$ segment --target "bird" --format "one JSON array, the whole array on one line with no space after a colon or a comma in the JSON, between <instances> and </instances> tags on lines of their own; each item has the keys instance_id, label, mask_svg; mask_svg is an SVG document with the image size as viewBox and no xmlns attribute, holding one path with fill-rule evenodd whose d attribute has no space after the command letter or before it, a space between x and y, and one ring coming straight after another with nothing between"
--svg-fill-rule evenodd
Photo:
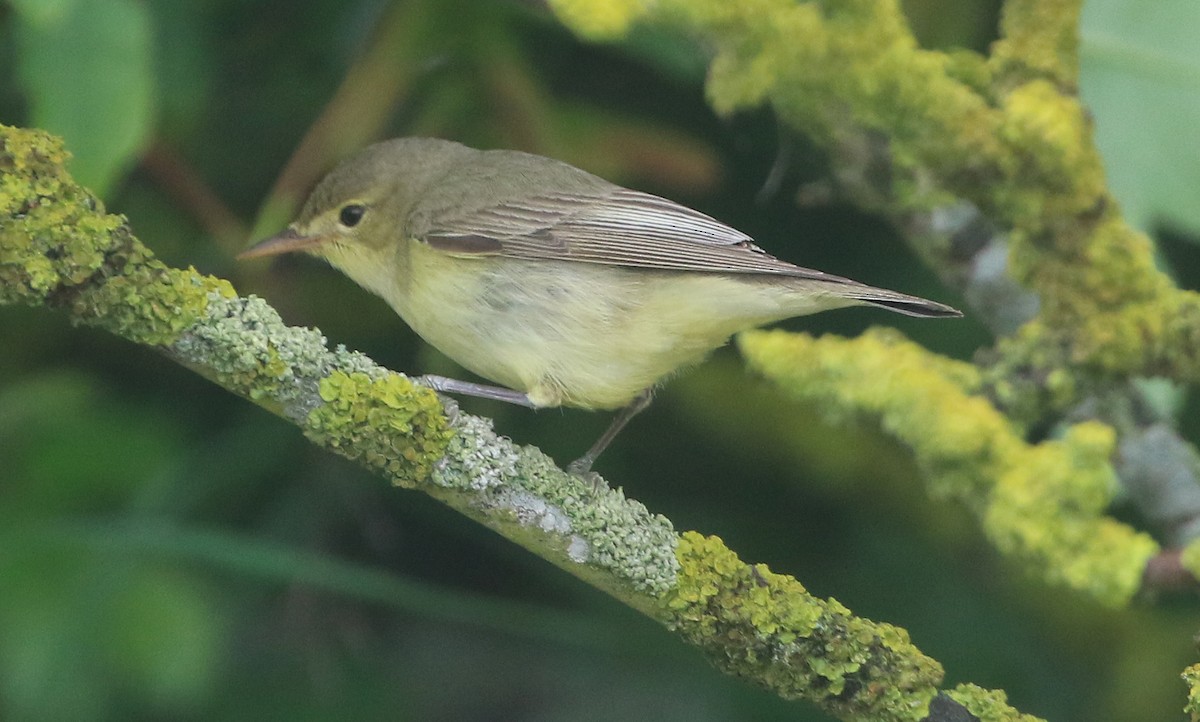
<instances>
[{"instance_id":1,"label":"bird","mask_svg":"<svg viewBox=\"0 0 1200 722\"><path fill-rule=\"evenodd\" d=\"M558 160L514 150L478 150L446 139L407 137L375 143L336 165L313 189L292 224L238 255L245 260L299 251L323 259L368 291L382 297L414 332L464 368L496 385L436 376L422 377L436 391L495 399L537 409L561 406L618 411L609 427L587 452L566 467L572 474L589 475L597 458L631 419L649 405L654 389L677 370L699 362L739 331L798 316L846 306L869 305L916 317L956 317L962 314L948 305L795 265L768 254L747 235L706 214L660 196L626 188Z\"/></svg>"}]
</instances>

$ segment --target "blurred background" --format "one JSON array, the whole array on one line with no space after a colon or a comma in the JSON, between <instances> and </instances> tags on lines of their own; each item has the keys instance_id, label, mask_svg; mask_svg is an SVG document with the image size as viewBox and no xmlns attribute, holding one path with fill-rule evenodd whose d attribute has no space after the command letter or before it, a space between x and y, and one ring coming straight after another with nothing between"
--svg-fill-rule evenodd
<instances>
[{"instance_id":1,"label":"blurred background","mask_svg":"<svg viewBox=\"0 0 1200 722\"><path fill-rule=\"evenodd\" d=\"M0 308L0 720L400 719L433 720L825 720L806 703L787 703L723 675L655 624L418 493L399 490L306 443L297 429L148 351L38 309ZM782 259L961 306L908 251L888 224L839 200L821 151L778 125L768 109L718 119L704 102L705 49L688 37L642 28L621 44L578 41L537 3L469 0L10 0L0 3L0 123L43 127L63 135L76 157L72 169L167 263L229 278L241 292L265 296L291 324L319 326L327 337L398 371L463 375L452 363L421 343L385 305L321 264L301 257L242 264L232 258L255 237L280 229L331 159L386 136L436 135L480 147L518 148L562 159L623 184L672 198L731 223ZM1005 689L1018 709L1054 720L1179 719L1185 693L1177 674L1195 658L1196 601L1161 598L1121 613L1026 580L994 555L962 508L927 499L906 453L867 424L831 426L744 372L734 351L727 349L672 381L599 462L599 471L678 527L719 535L747 561L763 562L867 617L900 625L947 669L947 680ZM1131 218L1161 241L1163 263L1189 288L1200 279L1195 192L1200 166L1185 142L1200 125L1196 9L1183 2L1106 2L1089 3L1084 36L1085 86L1114 184ZM571 410L528 410L464 399L464 409L495 418L498 431L568 462L594 441L610 417ZM920 41L930 49L985 52L996 31L1000 0L911 0L904 5ZM800 331L854 335L873 324L890 324L935 350L964 360L992 341L975 321L926 322L853 308L785 324ZM1187 405L1182 423L1195 439L1200 409Z\"/></svg>"}]
</instances>

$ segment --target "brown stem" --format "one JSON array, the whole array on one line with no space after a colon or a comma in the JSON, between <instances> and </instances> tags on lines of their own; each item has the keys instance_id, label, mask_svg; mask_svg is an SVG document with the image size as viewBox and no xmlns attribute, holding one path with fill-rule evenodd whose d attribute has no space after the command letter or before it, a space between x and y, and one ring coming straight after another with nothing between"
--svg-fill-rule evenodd
<instances>
[{"instance_id":1,"label":"brown stem","mask_svg":"<svg viewBox=\"0 0 1200 722\"><path fill-rule=\"evenodd\" d=\"M246 227L187 160L160 137L151 145L140 161L140 167L183 209L209 234L216 238L221 245L231 252L244 244L248 231Z\"/></svg>"}]
</instances>

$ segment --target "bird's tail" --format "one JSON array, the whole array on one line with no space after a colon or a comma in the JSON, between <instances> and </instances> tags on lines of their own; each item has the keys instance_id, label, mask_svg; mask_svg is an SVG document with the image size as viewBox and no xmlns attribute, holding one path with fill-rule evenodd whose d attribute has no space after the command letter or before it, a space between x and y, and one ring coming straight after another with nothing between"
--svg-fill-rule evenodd
<instances>
[{"instance_id":1,"label":"bird's tail","mask_svg":"<svg viewBox=\"0 0 1200 722\"><path fill-rule=\"evenodd\" d=\"M910 316L932 318L962 317L962 312L948 305L922 298L884 289L858 284L852 286L838 288L839 293L844 296Z\"/></svg>"}]
</instances>

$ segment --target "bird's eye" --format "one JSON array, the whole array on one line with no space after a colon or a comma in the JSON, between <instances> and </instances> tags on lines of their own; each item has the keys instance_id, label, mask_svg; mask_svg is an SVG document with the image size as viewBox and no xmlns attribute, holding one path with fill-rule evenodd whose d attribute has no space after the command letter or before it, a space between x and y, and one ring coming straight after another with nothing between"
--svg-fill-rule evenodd
<instances>
[{"instance_id":1,"label":"bird's eye","mask_svg":"<svg viewBox=\"0 0 1200 722\"><path fill-rule=\"evenodd\" d=\"M361 220L365 214L366 210L365 206L358 204L351 204L345 206L340 210L339 217L340 224L348 228L356 226Z\"/></svg>"}]
</instances>

